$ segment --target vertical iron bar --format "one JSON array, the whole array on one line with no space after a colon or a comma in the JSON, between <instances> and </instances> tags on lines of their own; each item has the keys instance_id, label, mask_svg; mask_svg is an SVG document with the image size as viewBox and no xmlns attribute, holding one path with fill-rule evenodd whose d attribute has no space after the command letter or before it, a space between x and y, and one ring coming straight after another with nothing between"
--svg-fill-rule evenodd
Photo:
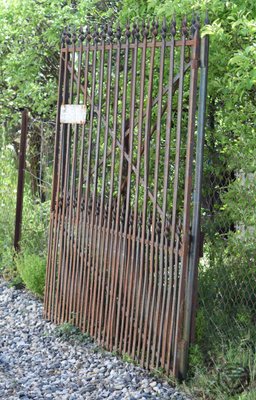
<instances>
[{"instance_id":1,"label":"vertical iron bar","mask_svg":"<svg viewBox=\"0 0 256 400\"><path fill-rule=\"evenodd\" d=\"M84 177L85 151L85 137L86 123L82 126L81 147L80 164L79 179L78 200L77 205L82 212L77 214L77 227L78 243L77 250L78 254L77 259L77 270L80 270L79 278L78 293L76 309L76 313L78 314L78 321L77 323L79 328L82 329L82 308L84 297L84 277L85 267L83 258L84 248L84 241L85 227L87 215L84 209L85 207L85 200L83 196L83 181ZM84 78L84 97L83 101L87 111L88 86L89 64L89 48L90 50L89 42L86 42L85 51ZM86 120L87 122L87 115Z\"/></svg>"},{"instance_id":2,"label":"vertical iron bar","mask_svg":"<svg viewBox=\"0 0 256 400\"><path fill-rule=\"evenodd\" d=\"M187 276L188 260L188 256L190 243L190 239L189 235L190 231L190 214L191 202L193 155L195 120L196 104L197 90L197 78L198 74L200 45L199 27L195 30L194 37L194 44L192 52L192 60L190 82L189 111L188 120L187 148L186 155L185 180L184 195L183 231L182 254L181 270L180 275L179 290L177 314L177 319L175 337L174 360L174 372L177 377L179 369L177 355L179 351L179 360L182 364L184 355L184 349L188 344L184 342L181 343L184 312L184 295Z\"/></svg>"},{"instance_id":3,"label":"vertical iron bar","mask_svg":"<svg viewBox=\"0 0 256 400\"><path fill-rule=\"evenodd\" d=\"M95 104L95 93L96 73L97 51L97 46L95 45L92 51L92 56L91 77L92 75L91 98L90 121L88 143L89 141L88 150L88 156L86 178L86 186L85 209L86 216L89 210L87 209L92 207L89 200L90 198L90 189L91 167L92 152L93 128L93 124ZM90 275L90 264L88 247L88 243L91 239L90 240L89 232L91 225L92 216L92 212L88 215L86 231L85 250L85 258L84 262L86 267L86 283L85 302L83 314L83 325L88 327L89 301L89 286L91 278Z\"/></svg>"},{"instance_id":4,"label":"vertical iron bar","mask_svg":"<svg viewBox=\"0 0 256 400\"><path fill-rule=\"evenodd\" d=\"M121 242L122 236L118 234L122 233L122 229L120 226L121 200L121 187L123 174L124 160L125 135L126 115L127 90L128 76L128 70L129 48L129 37L130 36L126 35L125 51L124 70L123 90L122 109L122 116L121 139L120 161L119 170L118 190L117 199L117 205L115 227L115 234L113 262L114 266L111 284L111 295L109 308L110 324L110 328L108 332L107 339L107 343L109 347L111 351L113 347L113 332L115 320L116 298L115 299L116 293L117 283L119 272L119 257L117 257L118 237ZM128 28L126 33L129 32Z\"/></svg>"},{"instance_id":5,"label":"vertical iron bar","mask_svg":"<svg viewBox=\"0 0 256 400\"><path fill-rule=\"evenodd\" d=\"M79 316L79 326L81 330L85 331L85 308L86 304L87 268L86 260L87 254L88 228L88 223L90 218L89 209L90 187L91 165L91 158L92 136L91 130L89 128L88 143L88 147L86 161L86 169L85 194L82 194L83 197L84 207L83 213L84 217L83 221L81 223L81 244L79 249L79 253L81 261L81 295L78 308ZM91 52L90 45L91 36L87 33L86 40L86 54L85 67L84 74L85 72L84 93L85 97L84 101L87 106L87 99L90 99L90 104L93 108L93 99L89 97L88 91L89 85L89 70L91 66L93 72L94 66L94 58L92 58L93 65L90 66L90 52ZM90 108L90 117L92 112ZM84 139L85 141L86 136L85 134ZM86 123L89 121L86 119Z\"/></svg>"},{"instance_id":6,"label":"vertical iron bar","mask_svg":"<svg viewBox=\"0 0 256 400\"><path fill-rule=\"evenodd\" d=\"M102 341L104 344L109 324L107 320L109 315L108 311L110 299L110 294L109 292L110 288L111 274L112 270L111 265L112 257L108 256L111 254L112 240L113 228L114 230L112 219L113 221L113 201L114 179L116 156L116 141L118 118L118 109L119 89L120 67L121 42L119 37L117 44L116 63L115 80L114 97L113 120L113 130L111 152L110 188L108 206L108 212L107 231L108 233L105 242L104 254L103 281L104 284L107 277L106 292L106 299L104 296L105 289L104 285L102 286L100 307L99 328L103 323ZM112 54L113 46L111 41L110 46L109 53L110 61L112 58ZM105 313L104 310L104 299L105 301Z\"/></svg>"},{"instance_id":7,"label":"vertical iron bar","mask_svg":"<svg viewBox=\"0 0 256 400\"><path fill-rule=\"evenodd\" d=\"M49 233L48 246L48 254L47 259L45 281L44 304L44 318L50 318L49 309L50 302L49 300L50 294L51 278L53 274L53 269L55 269L55 265L53 262L53 250L55 247L56 236L55 235L55 222L58 217L59 202L58 201L59 194L57 190L58 186L59 177L58 170L60 151L60 108L62 100L63 81L64 69L64 62L62 54L62 50L60 53L59 70L58 89L57 112L56 121L56 129L54 145L53 177L52 192L51 200L50 219Z\"/></svg>"},{"instance_id":8,"label":"vertical iron bar","mask_svg":"<svg viewBox=\"0 0 256 400\"><path fill-rule=\"evenodd\" d=\"M145 230L147 211L148 194L149 172L149 163L150 141L150 136L152 104L152 94L154 73L155 51L156 40L156 36L153 34L152 42L150 62L149 80L148 87L148 92L146 112L145 131L144 171L144 179L145 185L143 203L142 230L142 241L144 241L145 235ZM151 269L149 272L149 291L147 294L146 310L145 314L144 327L142 325L142 315L141 313L140 330L140 335L142 335L142 328L143 330L143 342L141 358L141 366L144 366L145 355L148 336L148 319L149 313L150 303L152 299L150 298L152 281L153 279L153 272ZM141 263L144 263L144 258L142 251L141 258ZM152 235L154 236L154 231L152 231ZM147 268L147 266L144 267Z\"/></svg>"},{"instance_id":9,"label":"vertical iron bar","mask_svg":"<svg viewBox=\"0 0 256 400\"><path fill-rule=\"evenodd\" d=\"M167 202L167 198L169 182L170 160L171 133L172 125L172 120L173 92L174 64L174 60L175 42L174 40L175 29L172 33L170 52L169 71L169 87L167 105L166 137L165 146L164 173L163 201L163 208L162 225L160 241L160 269L163 269L164 257L164 236L166 225ZM165 284L163 290L163 299L161 315L160 326L160 333L158 339L157 359L156 363L156 367L158 367L160 358L160 353L161 341L165 341L167 340L166 336L163 336L163 326L165 315L165 311L168 312L168 309L165 309L165 305L167 292L168 282L168 273L167 269L169 264L165 263ZM165 353L162 353L163 360L165 357ZM174 20L171 28L174 28ZM160 365L164 368L164 362ZM172 270L172 266L170 269Z\"/></svg>"},{"instance_id":10,"label":"vertical iron bar","mask_svg":"<svg viewBox=\"0 0 256 400\"><path fill-rule=\"evenodd\" d=\"M68 260L71 271L70 278L69 286L70 288L69 301L67 305L67 312L68 320L74 320L74 316L76 319L76 314L72 315L74 312L74 308L75 300L77 293L77 285L76 260L77 236L76 234L79 220L80 210L80 204L76 194L76 178L77 162L78 140L79 125L76 123L74 130L74 141L73 156L71 184L71 195L70 204L72 216L70 215L70 233L71 238L69 248L70 246L70 260ZM80 88L81 74L82 52L81 42L79 48L77 49L78 55L77 87L76 104L79 104L80 100ZM81 199L81 191L79 186L78 188L79 195ZM79 173L79 179L80 177L80 171ZM80 168L81 171L81 165Z\"/></svg>"},{"instance_id":11,"label":"vertical iron bar","mask_svg":"<svg viewBox=\"0 0 256 400\"><path fill-rule=\"evenodd\" d=\"M106 121L104 137L104 151L103 156L102 179L101 199L100 220L100 228L102 228L103 221L104 219L104 227L100 231L100 236L98 240L99 244L99 253L102 247L102 253L101 257L97 256L96 264L100 263L100 269L99 286L97 298L97 304L95 324L95 336L97 335L96 331L98 322L99 322L98 329L98 337L99 343L101 338L101 324L102 326L101 309L100 304L104 301L102 297L104 297L105 283L104 257L104 246L106 238L105 237L106 233L105 228L105 219L108 218L107 209L109 213L111 211L108 207L105 211L105 199L106 179L107 155L108 145L110 112L111 96L111 90L112 64L112 49L108 51L107 75L106 90ZM104 214L106 218L104 218Z\"/></svg>"},{"instance_id":12,"label":"vertical iron bar","mask_svg":"<svg viewBox=\"0 0 256 400\"><path fill-rule=\"evenodd\" d=\"M205 36L201 41L201 54L200 58L201 62L200 69L200 85L198 119L196 156L195 179L193 200L194 206L192 226L192 237L189 260L189 271L188 280L186 288L186 301L184 321L184 331L183 338L185 342L189 344L191 331L191 323L193 318L195 317L193 308L195 301L196 293L194 293L194 286L196 274L196 269L198 264L199 258L200 225L201 201L202 176L203 172L204 137L206 98L207 94L206 90L207 86L208 60L209 36ZM181 377L186 378L188 362L188 345L187 347L183 363L180 368Z\"/></svg>"},{"instance_id":13,"label":"vertical iron bar","mask_svg":"<svg viewBox=\"0 0 256 400\"><path fill-rule=\"evenodd\" d=\"M154 255L154 245L152 248L152 253L151 262L155 264L155 276L151 309L149 329L149 341L147 358L148 360L147 364L148 366L150 355L150 349L151 337L153 333L153 339L151 363L153 367L155 357L156 343L160 317L160 308L161 292L163 288L163 263L159 265L159 272L158 269L158 260L159 236L156 231L156 241L155 258ZM156 133L156 150L155 163L154 186L153 222L152 231L158 230L158 225L163 225L160 222L156 225L157 210L156 203L157 203L159 172L160 157L161 135L162 100L163 96L164 61L165 57L166 40L165 39L166 31L165 20L163 24L162 39L160 58L159 75L158 98L157 126ZM160 231L164 231L162 226ZM156 309L155 306L155 300L156 302ZM156 289L158 284L158 290ZM154 325L153 322L153 317L154 319ZM159 275L159 282L158 278Z\"/></svg>"},{"instance_id":14,"label":"vertical iron bar","mask_svg":"<svg viewBox=\"0 0 256 400\"><path fill-rule=\"evenodd\" d=\"M59 172L60 156L61 152L60 151L61 138L60 129L60 109L62 101L63 84L64 74L64 61L62 51L60 51L59 71L58 88L57 112L56 121L56 128L54 150L53 180L53 185L51 197L50 219L49 230L48 249L48 253L46 269L45 287L44 300L44 316L49 319L50 315L49 305L51 308L50 296L51 298L50 289L50 283L51 285L51 291L52 289L52 282L53 269L55 270L57 266L53 262L54 257L53 250L57 247L55 246L56 238L56 219L58 222L59 198L59 194L58 192L59 188L60 170Z\"/></svg>"},{"instance_id":15,"label":"vertical iron bar","mask_svg":"<svg viewBox=\"0 0 256 400\"><path fill-rule=\"evenodd\" d=\"M138 291L137 296L135 308L135 314L134 331L132 351L132 357L135 358L135 350L136 346L137 336L139 317L139 313L141 302L141 295L143 276L144 250L144 246L145 232L146 226L144 227L142 239L142 243L140 245L140 237L137 242L136 233L136 227L138 223L138 213L139 191L140 187L139 186L141 155L142 140L143 118L144 95L145 83L146 57L147 45L147 37L146 32L144 26L143 35L143 44L141 58L140 85L140 101L139 105L138 128L138 142L137 159L137 163L136 167L137 171L135 186L134 216L133 225L132 245L132 249L131 266L134 262L134 254L136 246L139 246L141 249L142 258L142 264L140 259L138 274L139 273Z\"/></svg>"},{"instance_id":16,"label":"vertical iron bar","mask_svg":"<svg viewBox=\"0 0 256 400\"><path fill-rule=\"evenodd\" d=\"M49 303L51 306L51 320L55 318L60 286L59 288L60 264L58 268L58 258L60 258L60 251L58 250L59 240L61 232L60 228L61 226L61 218L63 210L63 170L64 160L63 156L66 143L66 125L60 124L60 111L61 103L64 104L68 101L69 92L68 88L69 84L69 80L67 66L70 56L67 47L65 51L64 69L63 88L60 81L59 88L59 115L57 115L56 136L58 136L58 129L60 132L60 144L57 155L57 148L56 150L56 154L58 166L56 190L55 198L56 202L55 215L53 233L53 244L54 246L52 259L48 257L48 268L51 261L52 267L50 272L51 274L51 285L50 289ZM52 193L52 201L54 201L54 193ZM57 284L55 283L56 279L56 271L57 273Z\"/></svg>"},{"instance_id":17,"label":"vertical iron bar","mask_svg":"<svg viewBox=\"0 0 256 400\"><path fill-rule=\"evenodd\" d=\"M55 149L55 157L59 157L54 161L58 164L58 174L56 178L57 182L56 194L52 193L52 205L53 207L54 196L56 201L55 215L53 233L53 245L54 247L53 251L52 260L48 255L48 262L47 267L49 268L51 262L51 268L50 289L49 302L51 310L51 319L55 319L57 304L59 293L59 274L60 276L58 265L58 252L58 245L60 233L61 219L63 203L62 182L62 169L63 159L64 135L66 131L60 123L60 111L61 103L66 103L68 96L68 80L67 63L69 58L69 54L67 48L66 49L65 53L63 89L59 83L59 101L58 105L59 109L59 115L57 115L56 132L56 136L60 135L60 145L59 149ZM55 284L56 276L56 271L57 269L57 284ZM64 94L61 97L61 91ZM55 163L55 169L57 166ZM60 134L57 132L60 131ZM56 172L56 169L53 170Z\"/></svg>"},{"instance_id":18,"label":"vertical iron bar","mask_svg":"<svg viewBox=\"0 0 256 400\"><path fill-rule=\"evenodd\" d=\"M132 284L134 264L128 265L127 262L127 235L129 219L130 208L131 182L131 174L132 172L131 165L133 161L133 153L134 131L135 106L137 65L138 51L138 39L136 35L134 41L134 46L132 54L132 75L130 84L131 88L130 108L129 129L129 155L130 161L128 164L127 185L126 190L126 205L125 214L124 229L123 238L124 242L122 250L120 268L120 275L118 297L117 317L115 339L115 348L119 347L118 346L118 342L120 331L120 317L121 305L123 301L123 281L124 269L128 268L129 271L131 271L130 280L130 290L128 294L127 313L127 321L129 320L130 310L130 306L131 298L130 293L132 288ZM124 301L124 310L126 309L126 305ZM136 32L137 31L133 32L133 37ZM123 313L123 320L125 317ZM119 259L119 254L117 258Z\"/></svg>"},{"instance_id":19,"label":"vertical iron bar","mask_svg":"<svg viewBox=\"0 0 256 400\"><path fill-rule=\"evenodd\" d=\"M90 275L89 277L90 285L88 294L87 327L87 331L92 335L91 328L92 306L92 301L93 289L95 270L95 266L92 259L93 257L95 244L96 240L95 236L96 232L95 225L96 210L97 204L97 195L98 173L99 144L100 138L101 114L101 108L98 115L97 129L95 147L94 172L93 188L92 199L92 207L89 232L90 244L88 252L88 270ZM97 53L98 49L97 36L95 36L94 44L95 64L95 68L97 62ZM95 97L97 92L96 88L96 75L97 67L94 71L94 86L92 89L94 92L93 96ZM92 120L91 121L92 131L93 129L93 121L94 115L91 115ZM102 98L102 85L99 92ZM102 72L103 70L103 63L102 65ZM100 86L100 82L97 82L98 83Z\"/></svg>"},{"instance_id":20,"label":"vertical iron bar","mask_svg":"<svg viewBox=\"0 0 256 400\"><path fill-rule=\"evenodd\" d=\"M92 287L92 291L91 298L92 296L91 315L91 335L95 334L94 333L94 326L96 306L96 298L98 282L99 262L98 256L99 256L100 241L102 224L102 218L104 210L104 197L105 183L104 184L104 190L102 189L101 199L103 199L100 203L100 208L99 212L98 223L95 229L98 237L95 238L95 250L93 254L93 269L95 270L95 274L94 281ZM98 172L99 159L100 143L100 137L102 122L102 98L104 79L104 71L105 49L105 45L104 40L101 44L102 46L100 62L99 90L99 103L98 107L99 111L98 116L97 135L96 150L95 164L94 181L95 181L94 188L94 195L97 196ZM105 153L107 148L107 142L104 143L105 149ZM106 122L107 127L109 124L109 118ZM95 252L97 256L95 263ZM95 326L95 333L97 328ZM100 227L100 230L97 228Z\"/></svg>"},{"instance_id":21,"label":"vertical iron bar","mask_svg":"<svg viewBox=\"0 0 256 400\"><path fill-rule=\"evenodd\" d=\"M154 73L155 55L156 36L153 34L150 61L150 68L149 73L148 92L146 112L145 130L144 163L144 178L145 186L143 200L142 225L142 232L141 239L143 244L145 237L146 229L147 213L148 193L149 171L149 155L150 133L151 122L152 100L152 94ZM147 340L148 329L147 322L148 315L147 311L149 308L149 303L151 300L148 295L147 301L145 321L144 322L143 341L141 359L141 366L144 366L145 355ZM139 349L142 336L142 327L143 321L142 317L144 313L141 311L140 325L139 332L138 347ZM140 260L141 266L144 266L144 251L142 251ZM150 270L150 280L149 285L151 284L153 277ZM142 309L144 308L144 304L142 304ZM151 235L154 235L153 231ZM146 264L144 268L147 268Z\"/></svg>"},{"instance_id":22,"label":"vertical iron bar","mask_svg":"<svg viewBox=\"0 0 256 400\"><path fill-rule=\"evenodd\" d=\"M20 142L19 155L19 162L18 181L17 188L16 211L15 225L14 244L14 248L16 252L20 252L21 225L22 227L22 214L23 202L24 182L25 168L26 158L26 147L28 128L28 112L25 108L22 112L21 136Z\"/></svg>"},{"instance_id":23,"label":"vertical iron bar","mask_svg":"<svg viewBox=\"0 0 256 400\"><path fill-rule=\"evenodd\" d=\"M64 160L66 161L65 167L64 186L64 192L63 196L64 198L62 220L62 239L63 241L61 247L63 246L63 257L58 261L62 266L61 276L64 275L63 282L61 278L61 282L62 286L61 291L62 299L59 299L59 312L58 312L60 319L57 321L62 323L66 320L67 316L66 309L67 303L70 299L69 298L69 289L70 291L69 282L70 273L69 268L69 254L70 232L71 219L72 207L72 184L73 178L71 169L71 186L69 181L70 179L70 167L71 159L70 161L71 151L71 141L72 131L71 124L68 124L67 129L67 143L66 152ZM75 43L72 43L72 67L70 81L70 85L69 102L71 105L73 101L74 83L75 55Z\"/></svg>"},{"instance_id":24,"label":"vertical iron bar","mask_svg":"<svg viewBox=\"0 0 256 400\"><path fill-rule=\"evenodd\" d=\"M176 230L177 218L178 198L179 178L180 162L181 140L182 117L183 99L184 75L185 51L186 41L186 37L183 31L182 40L182 45L180 49L180 78L179 82L178 105L176 136L175 163L173 190L172 213L171 232L170 255L170 263L169 268L173 270L174 254L174 247ZM162 355L166 354L166 348L167 350L167 365L166 369L169 371L172 344L172 338L168 337L167 334L168 326L171 332L174 321L173 307L174 303L173 292L173 282L171 281L168 286L167 301L167 310L172 310L171 314L165 319L164 330L163 336L167 339L163 342L162 351ZM175 290L175 283L174 288Z\"/></svg>"},{"instance_id":25,"label":"vertical iron bar","mask_svg":"<svg viewBox=\"0 0 256 400\"><path fill-rule=\"evenodd\" d=\"M84 168L85 146L85 136L86 122L82 127L81 141L80 164L78 183L78 196L77 207L78 207L76 224L77 228L76 234L77 246L75 242L75 251L77 252L76 259L76 266L78 277L77 301L75 307L75 311L77 315L77 319L76 319L78 327L81 328L82 313L81 310L81 304L83 297L84 292L84 288L82 284L84 275L84 267L83 260L81 256L82 249L81 246L83 242L82 238L84 233L83 225L84 221L83 217L86 218L83 208L83 190ZM85 51L84 78L84 95L83 102L87 109L88 80L89 58L89 46L86 46ZM82 41L81 44L82 48Z\"/></svg>"}]
</instances>

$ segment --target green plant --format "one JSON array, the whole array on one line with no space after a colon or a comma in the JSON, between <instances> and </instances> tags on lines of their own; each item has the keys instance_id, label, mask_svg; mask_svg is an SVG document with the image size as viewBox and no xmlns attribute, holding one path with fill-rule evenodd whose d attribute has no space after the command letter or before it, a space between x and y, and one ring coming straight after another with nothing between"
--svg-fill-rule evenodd
<instances>
[{"instance_id":1,"label":"green plant","mask_svg":"<svg viewBox=\"0 0 256 400\"><path fill-rule=\"evenodd\" d=\"M55 335L60 338L64 340L73 341L83 343L88 343L92 341L91 337L87 333L83 333L76 327L72 324L66 322L56 327L55 331Z\"/></svg>"},{"instance_id":2,"label":"green plant","mask_svg":"<svg viewBox=\"0 0 256 400\"><path fill-rule=\"evenodd\" d=\"M27 288L33 292L43 298L44 291L45 279L45 267L46 263L45 258L40 257L36 254L32 254L24 252L20 254L15 258L16 267L17 265L17 270Z\"/></svg>"},{"instance_id":3,"label":"green plant","mask_svg":"<svg viewBox=\"0 0 256 400\"><path fill-rule=\"evenodd\" d=\"M197 345L191 347L190 357L191 365L190 373L188 381L184 385L184 389L199 399L216 400L227 400L232 399L237 400L250 398L249 394L254 391L256 382L256 357L254 344L248 336L239 342L236 337L231 341L227 342L227 340L223 341L223 346L217 346L214 351L209 351L206 358L207 363L201 359L201 352Z\"/></svg>"}]
</instances>

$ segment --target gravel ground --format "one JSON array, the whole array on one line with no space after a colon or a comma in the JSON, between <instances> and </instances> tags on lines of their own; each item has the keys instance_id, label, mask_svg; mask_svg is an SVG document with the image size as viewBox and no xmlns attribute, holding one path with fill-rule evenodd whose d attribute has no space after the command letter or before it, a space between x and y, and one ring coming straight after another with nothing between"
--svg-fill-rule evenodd
<instances>
[{"instance_id":1,"label":"gravel ground","mask_svg":"<svg viewBox=\"0 0 256 400\"><path fill-rule=\"evenodd\" d=\"M76 341L70 342L58 336L55 325L42 319L42 304L30 294L23 290L16 290L8 287L5 282L0 281L0 400L33 399L64 399L69 400L92 399L96 400L107 399L166 399L187 400L188 397L180 393L166 382L156 379L140 368L125 362L105 351L98 351L97 345L90 343L80 343Z\"/></svg>"}]
</instances>

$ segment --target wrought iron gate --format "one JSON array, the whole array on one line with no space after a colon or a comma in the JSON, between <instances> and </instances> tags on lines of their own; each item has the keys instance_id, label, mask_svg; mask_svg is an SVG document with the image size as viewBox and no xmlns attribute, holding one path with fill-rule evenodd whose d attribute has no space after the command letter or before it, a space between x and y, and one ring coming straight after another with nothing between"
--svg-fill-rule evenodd
<instances>
[{"instance_id":1,"label":"wrought iron gate","mask_svg":"<svg viewBox=\"0 0 256 400\"><path fill-rule=\"evenodd\" d=\"M45 298L45 316L57 323L71 322L91 335L108 349L128 354L146 368L162 368L176 376L185 376L187 352L193 327L199 242L200 202L208 42L208 38L200 39L198 18L188 27L185 18L182 23L180 38L176 38L176 22L157 24L127 25L124 33L118 25L114 31L111 25L75 33L68 29L64 32L60 60L59 87L52 200ZM198 73L201 69L199 113L197 117Z\"/></svg>"}]
</instances>

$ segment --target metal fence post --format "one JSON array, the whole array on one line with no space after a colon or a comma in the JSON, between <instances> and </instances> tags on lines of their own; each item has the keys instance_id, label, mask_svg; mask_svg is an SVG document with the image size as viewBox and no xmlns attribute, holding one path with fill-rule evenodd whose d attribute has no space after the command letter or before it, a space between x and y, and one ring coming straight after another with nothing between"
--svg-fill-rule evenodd
<instances>
[{"instance_id":1,"label":"metal fence post","mask_svg":"<svg viewBox=\"0 0 256 400\"><path fill-rule=\"evenodd\" d=\"M21 228L22 224L22 214L23 198L25 169L26 147L28 127L28 112L25 108L22 113L22 117L21 136L19 154L19 163L17 191L16 212L15 225L14 244L14 248L17 253L20 249Z\"/></svg>"},{"instance_id":2,"label":"metal fence post","mask_svg":"<svg viewBox=\"0 0 256 400\"><path fill-rule=\"evenodd\" d=\"M192 237L190 249L189 260L188 278L186 290L186 296L184 322L183 338L185 342L190 343L192 326L191 325L193 321L192 315L195 313L196 303L195 280L197 276L197 270L199 258L200 237L201 197L204 149L205 119L207 88L208 61L209 37L207 36L201 39L200 72L199 106L198 113L197 143L196 152L196 158L195 177L193 201L194 205L192 225ZM183 379L186 375L188 366L188 347L187 350L187 354L184 354L184 362L181 373Z\"/></svg>"}]
</instances>

